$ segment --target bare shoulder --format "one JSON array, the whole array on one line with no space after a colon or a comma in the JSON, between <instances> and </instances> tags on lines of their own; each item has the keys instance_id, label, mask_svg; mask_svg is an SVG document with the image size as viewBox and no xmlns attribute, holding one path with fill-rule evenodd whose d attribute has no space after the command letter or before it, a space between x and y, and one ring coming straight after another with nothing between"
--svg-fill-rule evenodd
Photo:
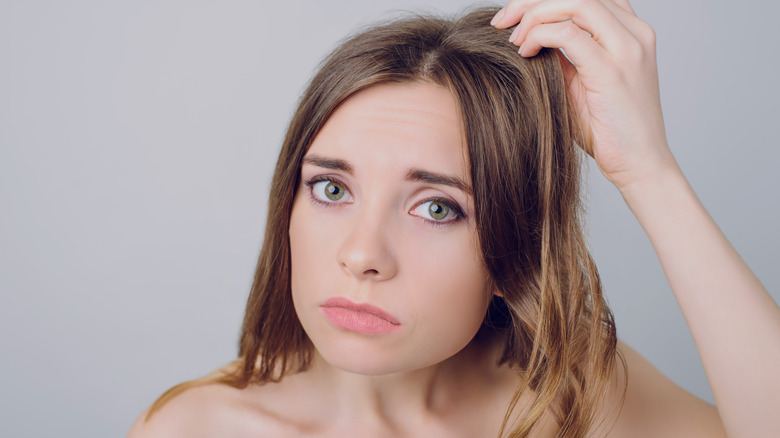
<instances>
[{"instance_id":1,"label":"bare shoulder","mask_svg":"<svg viewBox=\"0 0 780 438\"><path fill-rule=\"evenodd\" d=\"M243 437L286 436L276 423L253 407L246 403L242 391L222 384L210 384L188 389L172 398L147 420L148 408L141 413L132 426L127 438L157 438L200 437L204 438L229 436L238 438Z\"/></svg>"},{"instance_id":2,"label":"bare shoulder","mask_svg":"<svg viewBox=\"0 0 780 438\"><path fill-rule=\"evenodd\" d=\"M610 418L605 420L604 425L612 425L607 436L612 438L631 437L685 437L689 438L704 437L726 437L717 409L712 405L688 392L673 382L638 353L623 342L619 342L618 349L626 361L627 375L623 372L622 366L618 367L608 399L606 412L611 412ZM626 389L624 400L622 397L624 385Z\"/></svg>"}]
</instances>

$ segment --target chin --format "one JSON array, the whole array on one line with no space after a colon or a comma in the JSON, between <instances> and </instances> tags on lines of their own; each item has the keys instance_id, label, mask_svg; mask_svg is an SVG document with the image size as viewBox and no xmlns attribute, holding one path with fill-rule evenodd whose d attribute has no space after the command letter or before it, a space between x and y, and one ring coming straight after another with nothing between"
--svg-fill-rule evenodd
<instances>
[{"instance_id":1,"label":"chin","mask_svg":"<svg viewBox=\"0 0 780 438\"><path fill-rule=\"evenodd\" d=\"M314 345L322 359L331 366L345 372L370 376L378 376L411 371L435 364L448 358L421 357L404 348L398 348L384 343L374 344L371 339L340 339L332 340L325 345L315 342Z\"/></svg>"},{"instance_id":2,"label":"chin","mask_svg":"<svg viewBox=\"0 0 780 438\"><path fill-rule=\"evenodd\" d=\"M355 338L348 336L329 339L325 342L313 342L317 352L327 364L342 371L369 376L380 376L413 371L428 367L443 362L457 353L457 349L450 352L410 345L410 343L387 339L386 343L377 339L365 338Z\"/></svg>"}]
</instances>

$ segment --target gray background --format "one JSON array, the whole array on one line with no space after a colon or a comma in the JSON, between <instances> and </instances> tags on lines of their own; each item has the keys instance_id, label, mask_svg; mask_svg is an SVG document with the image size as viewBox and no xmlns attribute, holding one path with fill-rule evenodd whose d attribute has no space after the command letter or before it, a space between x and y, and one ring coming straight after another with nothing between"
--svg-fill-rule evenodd
<instances>
[{"instance_id":1,"label":"gray background","mask_svg":"<svg viewBox=\"0 0 780 438\"><path fill-rule=\"evenodd\" d=\"M203 375L234 357L241 318L263 232L271 172L285 128L298 97L319 59L353 29L398 10L455 12L471 2L446 0L379 2L297 0L293 2L225 1L49 1L0 2L0 389L0 435L18 437L70 436L89 437L123 436L138 413L172 384ZM780 242L778 126L780 87L776 84L779 3L634 0L635 10L657 30L661 89L668 136L676 156L706 207L763 283L778 298L777 252ZM619 335L680 385L711 402L712 398L693 343L648 240L615 189L590 165L590 240L618 325Z\"/></svg>"}]
</instances>

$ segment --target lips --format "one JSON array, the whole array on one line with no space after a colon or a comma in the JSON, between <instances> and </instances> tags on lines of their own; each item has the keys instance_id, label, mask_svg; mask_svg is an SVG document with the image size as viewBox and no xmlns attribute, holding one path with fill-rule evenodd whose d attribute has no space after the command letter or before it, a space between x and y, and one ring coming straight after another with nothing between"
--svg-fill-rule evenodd
<instances>
[{"instance_id":1,"label":"lips","mask_svg":"<svg viewBox=\"0 0 780 438\"><path fill-rule=\"evenodd\" d=\"M329 299L320 306L322 312L331 323L341 328L355 332L365 334L376 334L392 332L400 328L401 325L399 321L389 313L378 307L367 303L355 303L343 297L335 297Z\"/></svg>"}]
</instances>

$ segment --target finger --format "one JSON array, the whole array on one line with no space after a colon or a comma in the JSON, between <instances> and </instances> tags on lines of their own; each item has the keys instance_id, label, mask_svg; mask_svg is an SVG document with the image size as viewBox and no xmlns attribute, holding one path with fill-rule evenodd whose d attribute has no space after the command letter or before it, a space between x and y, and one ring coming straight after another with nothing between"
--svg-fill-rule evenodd
<instances>
[{"instance_id":1,"label":"finger","mask_svg":"<svg viewBox=\"0 0 780 438\"><path fill-rule=\"evenodd\" d=\"M578 26L572 22L558 22L537 25L529 31L523 43L518 52L525 57L535 56L544 47L563 49L579 73L587 73L590 65L602 65L608 61L608 53L585 32Z\"/></svg>"},{"instance_id":2,"label":"finger","mask_svg":"<svg viewBox=\"0 0 780 438\"><path fill-rule=\"evenodd\" d=\"M525 10L521 21L510 37L511 41L518 45L522 44L531 28L539 24L559 22L570 20L579 27L591 34L593 39L612 53L618 53L623 50L626 39L634 36L613 12L603 3L597 0L561 0L559 1L547 1L536 4ZM622 14L627 14L624 10Z\"/></svg>"},{"instance_id":3,"label":"finger","mask_svg":"<svg viewBox=\"0 0 780 438\"><path fill-rule=\"evenodd\" d=\"M499 29L507 28L516 24L519 22L525 9L541 0L530 1L526 0L522 1L512 0L496 13L490 24Z\"/></svg>"},{"instance_id":4,"label":"finger","mask_svg":"<svg viewBox=\"0 0 780 438\"><path fill-rule=\"evenodd\" d=\"M626 11L630 13L635 16L636 16L636 14L631 5L630 5L628 0L613 0L612 2Z\"/></svg>"},{"instance_id":5,"label":"finger","mask_svg":"<svg viewBox=\"0 0 780 438\"><path fill-rule=\"evenodd\" d=\"M623 24L626 28L640 40L646 35L646 28L650 26L645 22L637 17L633 10L626 0L601 0L604 6L612 12ZM625 7L620 4L625 4Z\"/></svg>"},{"instance_id":6,"label":"finger","mask_svg":"<svg viewBox=\"0 0 780 438\"><path fill-rule=\"evenodd\" d=\"M655 32L651 26L646 22L637 17L626 0L621 1L628 7L628 10L617 4L618 0L601 0L605 6L614 14L635 38L645 50L647 50L655 47ZM632 45L627 45L630 47L636 47Z\"/></svg>"},{"instance_id":7,"label":"finger","mask_svg":"<svg viewBox=\"0 0 780 438\"><path fill-rule=\"evenodd\" d=\"M542 2L544 0L512 0L494 16L490 24L501 29L510 27L520 22L527 10L528 10ZM601 4L611 12L630 30L640 27L638 32L631 31L640 38L647 36L646 24L638 18L627 0L600 0ZM513 32L515 38L517 34Z\"/></svg>"}]
</instances>

